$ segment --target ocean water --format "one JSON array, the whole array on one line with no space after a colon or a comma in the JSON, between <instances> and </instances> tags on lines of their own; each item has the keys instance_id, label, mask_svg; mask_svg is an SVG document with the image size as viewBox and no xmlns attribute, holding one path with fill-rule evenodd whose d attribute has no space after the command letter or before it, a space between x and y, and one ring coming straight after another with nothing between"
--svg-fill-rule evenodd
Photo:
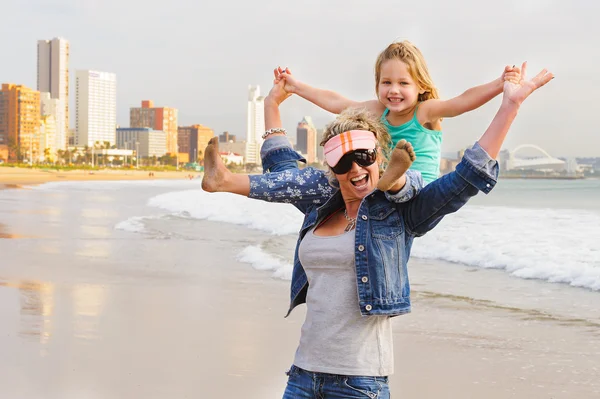
<instances>
[{"instance_id":1,"label":"ocean water","mask_svg":"<svg viewBox=\"0 0 600 399\"><path fill-rule=\"evenodd\" d=\"M456 214L449 215L433 230L413 243L412 258L447 261L484 269L498 269L518 278L542 280L551 283L561 283L600 292L600 180L559 181L541 180L502 180L489 196L479 195ZM160 209L163 215L133 216L119 223L115 228L144 234L144 220L173 216L234 224L262 231L277 237L287 236L288 247L293 244L302 222L302 214L289 204L269 204L229 194L209 194L198 188L161 194L148 199L148 205ZM239 256L240 260L251 264L258 269L271 269L279 279L290 276L293 247L286 254L279 247L276 252L266 247L249 247Z\"/></svg>"},{"instance_id":2,"label":"ocean water","mask_svg":"<svg viewBox=\"0 0 600 399\"><path fill-rule=\"evenodd\" d=\"M489 195L479 195L457 213L448 216L432 231L414 241L412 258L450 262L478 269L497 269L513 277L524 279L534 279L600 291L600 180L555 181L551 180L506 180L501 181ZM126 190L115 230L150 238L177 237L178 231L171 231L165 222L173 218L192 221L209 220L267 233L272 238L261 244L249 246L237 255L238 259L260 270L272 270L275 278L289 279L291 275L293 247L304 216L290 204L271 204L224 193L208 194L200 188L200 181L186 181L92 182L65 182L46 184L26 190L0 190L0 196L6 203L24 201L32 203L27 206L33 206L43 198L35 193L44 192L48 195L69 198L79 196L94 199L98 213L115 211L113 194ZM144 212L138 212L129 203L133 200L145 203ZM75 212L78 204L68 204L68 208ZM38 203L42 207L49 204Z\"/></svg>"},{"instance_id":3,"label":"ocean water","mask_svg":"<svg viewBox=\"0 0 600 399\"><path fill-rule=\"evenodd\" d=\"M575 302L581 318L600 321L600 204L600 180L561 181L523 180L502 180L489 196L479 195L457 213L448 216L431 232L415 240L409 267L413 289L424 292L496 301L504 306L520 306L524 303L533 304L538 308L556 310L563 316L572 315ZM196 233L205 229L208 221L232 232L228 255L277 280L291 279L293 254L303 215L290 204L271 204L223 193L206 193L200 187L200 180L173 181L99 182L64 182L47 184L26 189L0 191L0 201L3 205L0 234L4 224L14 236L35 239L27 241L0 242L0 253L15 248L21 249L21 257L39 250L46 254L67 253L90 260L118 259L117 263L106 262L114 273L150 273L143 255L144 248L162 248L160 254L167 268L185 269L186 255L177 253L183 260L173 261L169 251L186 251L200 236ZM44 274L49 271L41 266L35 271ZM94 271L87 260L82 266ZM0 267L6 259L0 256Z\"/></svg>"}]
</instances>

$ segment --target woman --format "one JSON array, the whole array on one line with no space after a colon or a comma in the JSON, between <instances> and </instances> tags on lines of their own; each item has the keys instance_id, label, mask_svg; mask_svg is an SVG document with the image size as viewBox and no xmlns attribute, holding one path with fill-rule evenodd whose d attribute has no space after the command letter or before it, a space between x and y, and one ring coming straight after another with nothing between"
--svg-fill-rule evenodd
<instances>
[{"instance_id":1,"label":"woman","mask_svg":"<svg viewBox=\"0 0 600 399\"><path fill-rule=\"evenodd\" d=\"M326 128L322 144L334 189L324 187L325 182L310 179L314 175L308 167L302 178L293 183L271 178L269 174L251 177L230 174L220 162L215 141L206 148L204 188L225 188L234 179L248 181L248 196L265 200L292 203L305 214L296 249L291 287L290 311L299 304L307 302L307 314L293 365L290 370L284 398L389 398L388 376L393 373L393 356L390 317L410 312L410 294L407 265L413 238L423 235L437 225L445 215L456 211L481 190L487 194L496 183L498 168L495 159L520 105L532 92L552 79L552 75L544 70L530 81L525 81L523 69L521 81L505 83L502 104L494 119L482 137L465 155L455 171L436 180L420 190L419 175L404 174L414 156L410 144L398 143L385 174L396 183L389 192L384 193L376 189L385 159L385 146L389 139L386 130L377 119L356 111L345 112ZM272 134L263 147L264 162L282 170L295 167L293 151L283 138ZM278 107L288 97L279 82L274 86L265 101L265 122L268 129L281 128ZM308 185L314 188L314 196L300 197L292 185Z\"/></svg>"}]
</instances>

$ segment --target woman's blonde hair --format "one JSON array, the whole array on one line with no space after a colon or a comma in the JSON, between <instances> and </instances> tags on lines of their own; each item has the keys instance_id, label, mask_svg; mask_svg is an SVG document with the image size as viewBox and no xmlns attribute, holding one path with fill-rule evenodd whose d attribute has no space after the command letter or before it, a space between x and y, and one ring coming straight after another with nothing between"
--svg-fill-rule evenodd
<instances>
[{"instance_id":1,"label":"woman's blonde hair","mask_svg":"<svg viewBox=\"0 0 600 399\"><path fill-rule=\"evenodd\" d=\"M375 74L376 92L378 95L378 88L381 76L381 67L383 63L388 60L398 60L404 62L407 66L412 78L424 92L417 97L419 102L431 99L438 99L439 95L431 77L425 60L420 50L410 42L405 40L400 42L395 42L391 44L384 50L380 53L376 61L375 68Z\"/></svg>"},{"instance_id":2,"label":"woman's blonde hair","mask_svg":"<svg viewBox=\"0 0 600 399\"><path fill-rule=\"evenodd\" d=\"M322 146L333 137L351 130L366 130L372 132L376 138L383 158L380 168L380 175L384 171L389 159L391 152L391 138L384 124L377 117L370 113L365 109L354 109L350 108L345 110L337 116L337 118L325 127L322 140L320 144ZM337 179L329 166L327 176L331 185L335 187L339 187Z\"/></svg>"}]
</instances>

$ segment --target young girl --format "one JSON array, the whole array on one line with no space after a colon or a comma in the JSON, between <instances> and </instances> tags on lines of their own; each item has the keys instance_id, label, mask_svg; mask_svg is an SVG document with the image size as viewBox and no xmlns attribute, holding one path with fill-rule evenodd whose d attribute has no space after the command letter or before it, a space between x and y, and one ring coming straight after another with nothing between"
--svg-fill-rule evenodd
<instances>
[{"instance_id":1,"label":"young girl","mask_svg":"<svg viewBox=\"0 0 600 399\"><path fill-rule=\"evenodd\" d=\"M285 91L296 94L330 112L338 114L347 108L365 108L372 113L379 116L391 135L393 146L402 138L413 144L417 157L411 168L420 172L426 185L439 176L442 137L441 122L444 117L453 117L480 107L502 92L504 80L518 78L519 72L518 68L507 66L500 77L486 84L472 88L460 95L449 100L440 100L437 90L432 80L423 56L419 49L408 41L391 43L378 57L375 64L375 84L377 99L364 102L357 102L346 98L335 92L312 87L297 80L287 68L276 71L276 80L285 79ZM391 182L382 179L378 188L385 191Z\"/></svg>"},{"instance_id":2,"label":"young girl","mask_svg":"<svg viewBox=\"0 0 600 399\"><path fill-rule=\"evenodd\" d=\"M462 94L449 100L440 100L436 89L433 83L423 56L419 49L407 41L391 43L377 58L375 66L375 80L377 99L364 102L352 101L332 91L312 87L297 80L286 67L274 69L275 83L285 79L284 88L288 96L296 94L312 102L327 111L338 114L347 108L364 108L375 115L379 116L389 132L392 140L392 148L402 139L412 144L417 155L410 170L420 172L425 184L429 183L439 176L442 134L441 129L441 119L447 117L453 117L478 108L502 92L504 81L520 81L520 68L513 66L506 66L500 77L486 84L470 88ZM256 176L244 177L240 175L223 173L217 168L207 168L213 171L203 176L202 189L211 192L229 192L247 196ZM271 172L272 178L291 183L303 198L321 201L312 184L312 179L306 179L303 171L285 166L285 161L280 164L273 162L263 165L264 172ZM278 140L266 140L261 152L272 151L285 142ZM377 187L382 191L387 191L395 182L382 175ZM263 138L284 135L285 129L268 129ZM325 193L331 187L318 187ZM311 175L325 172L314 170ZM297 161L303 158L295 154ZM213 163L209 158L205 162ZM417 185L421 182L412 182Z\"/></svg>"}]
</instances>

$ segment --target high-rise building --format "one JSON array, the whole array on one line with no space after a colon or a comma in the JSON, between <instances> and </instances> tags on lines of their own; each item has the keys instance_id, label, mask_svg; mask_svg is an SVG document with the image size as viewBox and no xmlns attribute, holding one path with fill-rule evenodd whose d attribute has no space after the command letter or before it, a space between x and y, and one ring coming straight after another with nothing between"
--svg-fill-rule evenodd
<instances>
[{"instance_id":1,"label":"high-rise building","mask_svg":"<svg viewBox=\"0 0 600 399\"><path fill-rule=\"evenodd\" d=\"M308 163L313 163L317 161L317 133L311 118L310 116L305 116L302 121L299 122L297 126L296 136L297 136L296 150L305 155Z\"/></svg>"},{"instance_id":2,"label":"high-rise building","mask_svg":"<svg viewBox=\"0 0 600 399\"><path fill-rule=\"evenodd\" d=\"M37 90L41 92L46 92L50 94L50 98L60 100L60 108L56 109L56 114L53 114L57 122L56 140L63 140L57 143L59 149L65 149L67 144L67 140L69 124L69 43L65 38L56 38L49 40L39 40L37 47Z\"/></svg>"},{"instance_id":3,"label":"high-rise building","mask_svg":"<svg viewBox=\"0 0 600 399\"><path fill-rule=\"evenodd\" d=\"M130 107L130 127L140 128L144 127L166 132L167 142L167 152L174 155L178 152L177 146L178 142L177 138L178 130L178 109L167 107L154 107L153 101L149 100L144 100L141 107Z\"/></svg>"},{"instance_id":4,"label":"high-rise building","mask_svg":"<svg viewBox=\"0 0 600 399\"><path fill-rule=\"evenodd\" d=\"M219 136L219 142L225 143L230 142L236 142L236 135L234 135L230 134L227 130L220 135Z\"/></svg>"},{"instance_id":5,"label":"high-rise building","mask_svg":"<svg viewBox=\"0 0 600 399\"><path fill-rule=\"evenodd\" d=\"M9 160L26 159L31 161L39 156L40 101L40 92L21 85L9 84L3 84L0 93L0 145L7 146Z\"/></svg>"},{"instance_id":6,"label":"high-rise building","mask_svg":"<svg viewBox=\"0 0 600 399\"><path fill-rule=\"evenodd\" d=\"M120 149L126 149L138 151L141 158L156 156L156 157L160 157L166 154L166 132L154 130L150 128L116 128L116 137L117 147Z\"/></svg>"},{"instance_id":7,"label":"high-rise building","mask_svg":"<svg viewBox=\"0 0 600 399\"><path fill-rule=\"evenodd\" d=\"M261 164L260 149L263 141L262 136L265 130L264 111L264 97L260 96L260 90L259 86L249 86L249 91L247 111L247 133L245 155L245 162L252 164Z\"/></svg>"},{"instance_id":8,"label":"high-rise building","mask_svg":"<svg viewBox=\"0 0 600 399\"><path fill-rule=\"evenodd\" d=\"M78 70L76 73L76 127L75 146L92 146L97 142L108 142L113 146L116 141L116 75L112 73L89 70Z\"/></svg>"},{"instance_id":9,"label":"high-rise building","mask_svg":"<svg viewBox=\"0 0 600 399\"><path fill-rule=\"evenodd\" d=\"M189 162L198 162L198 160L204 158L204 152L207 145L211 138L214 137L214 132L211 128L197 124L190 126L178 128L178 141L179 153L183 153L188 154L188 158Z\"/></svg>"},{"instance_id":10,"label":"high-rise building","mask_svg":"<svg viewBox=\"0 0 600 399\"><path fill-rule=\"evenodd\" d=\"M75 128L71 128L68 130L67 139L67 145L68 147L73 146L75 146L76 130Z\"/></svg>"},{"instance_id":11,"label":"high-rise building","mask_svg":"<svg viewBox=\"0 0 600 399\"><path fill-rule=\"evenodd\" d=\"M63 114L65 110L62 99L56 98L52 99L50 93L46 92L40 92L41 109L40 107L42 117L47 116L52 116L52 118L46 118L46 123L54 123L54 127L51 128L54 133L54 142L48 142L41 146L43 151L47 148L53 148L53 153L60 149L65 150L68 143L68 129L64 126L65 119Z\"/></svg>"}]
</instances>

